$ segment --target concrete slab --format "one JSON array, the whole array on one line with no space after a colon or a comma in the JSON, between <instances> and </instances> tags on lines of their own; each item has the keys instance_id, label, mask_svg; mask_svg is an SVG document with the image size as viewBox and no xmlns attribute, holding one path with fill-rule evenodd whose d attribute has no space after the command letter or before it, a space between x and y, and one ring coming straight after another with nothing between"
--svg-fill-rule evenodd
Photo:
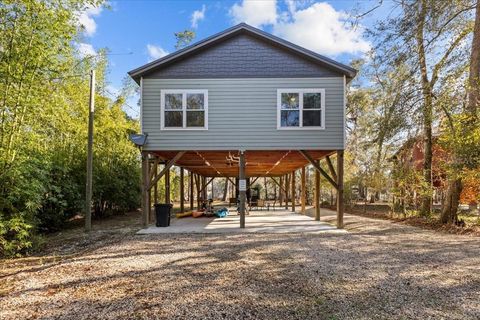
<instances>
[{"instance_id":1,"label":"concrete slab","mask_svg":"<svg viewBox=\"0 0 480 320\"><path fill-rule=\"evenodd\" d=\"M246 216L246 229L239 229L239 217L236 213L234 208L230 208L231 215L224 218L209 218L205 217L195 218L189 217L178 219L172 219L170 227L163 228L152 226L138 231L137 234L164 234L187 233L341 233L347 233L347 231L337 229L335 226L325 222L316 221L311 217L284 210L268 211L250 211L250 214Z\"/></svg>"}]
</instances>

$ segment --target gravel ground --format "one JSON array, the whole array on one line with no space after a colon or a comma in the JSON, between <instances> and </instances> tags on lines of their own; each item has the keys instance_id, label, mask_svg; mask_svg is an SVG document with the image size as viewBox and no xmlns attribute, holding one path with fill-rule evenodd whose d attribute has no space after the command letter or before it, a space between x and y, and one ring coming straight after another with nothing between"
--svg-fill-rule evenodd
<instances>
[{"instance_id":1,"label":"gravel ground","mask_svg":"<svg viewBox=\"0 0 480 320\"><path fill-rule=\"evenodd\" d=\"M443 234L388 222L352 216L346 216L346 226L350 233L345 235L273 234L189 235L159 235L137 236L120 228L104 242L100 236L97 241L87 243L81 251L56 257L46 256L39 260L4 261L0 274L0 319L480 319L480 238ZM332 220L333 216L325 216L326 221Z\"/></svg>"}]
</instances>

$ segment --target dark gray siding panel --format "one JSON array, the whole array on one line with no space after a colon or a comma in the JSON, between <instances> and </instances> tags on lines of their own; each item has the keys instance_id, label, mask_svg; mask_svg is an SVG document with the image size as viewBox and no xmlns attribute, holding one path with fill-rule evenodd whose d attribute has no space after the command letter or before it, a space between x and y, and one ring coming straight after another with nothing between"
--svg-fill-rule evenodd
<instances>
[{"instance_id":1,"label":"dark gray siding panel","mask_svg":"<svg viewBox=\"0 0 480 320\"><path fill-rule=\"evenodd\" d=\"M301 149L333 150L344 148L344 77L334 78L295 78L281 79L277 78L233 79L143 79L142 108L142 130L149 135L145 150L236 150L240 149L255 150L278 150ZM283 88L325 88L325 130L277 130L277 90ZM190 131L186 130L160 131L160 93L161 89L208 89L208 130Z\"/></svg>"},{"instance_id":2,"label":"dark gray siding panel","mask_svg":"<svg viewBox=\"0 0 480 320\"><path fill-rule=\"evenodd\" d=\"M299 56L295 54L291 53L248 35L239 35L200 52L168 66L158 69L147 75L143 78L254 78L263 77L332 77L339 76L339 74Z\"/></svg>"}]
</instances>

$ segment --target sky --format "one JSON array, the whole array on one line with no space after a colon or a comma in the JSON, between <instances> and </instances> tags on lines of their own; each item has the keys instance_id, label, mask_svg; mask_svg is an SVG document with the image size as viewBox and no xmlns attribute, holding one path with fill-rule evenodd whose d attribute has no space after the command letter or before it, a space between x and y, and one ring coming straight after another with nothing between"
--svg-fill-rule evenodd
<instances>
[{"instance_id":1,"label":"sky","mask_svg":"<svg viewBox=\"0 0 480 320\"><path fill-rule=\"evenodd\" d=\"M109 60L109 91L114 94L121 88L122 80L130 70L175 51L175 41L174 33L188 29L196 32L195 42L241 22L245 22L275 35L346 64L353 59L361 57L371 48L371 42L365 37L364 30L373 25L377 17L381 17L387 10L386 6L379 8L372 14L361 20L357 27L352 29L350 24L352 12L364 12L377 4L379 0L349 1L275 0L199 1L155 1L117 0L108 2L108 8L90 8L79 14L79 21L83 30L80 38L75 44L81 56L94 54L101 48L108 48L110 53ZM126 110L131 117L138 117L135 98L131 98Z\"/></svg>"}]
</instances>

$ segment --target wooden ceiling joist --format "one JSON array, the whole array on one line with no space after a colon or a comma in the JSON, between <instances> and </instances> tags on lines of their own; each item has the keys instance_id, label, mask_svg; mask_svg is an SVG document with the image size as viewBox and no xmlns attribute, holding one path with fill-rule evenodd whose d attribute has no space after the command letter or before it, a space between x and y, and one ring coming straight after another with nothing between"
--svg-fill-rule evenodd
<instances>
[{"instance_id":1,"label":"wooden ceiling joist","mask_svg":"<svg viewBox=\"0 0 480 320\"><path fill-rule=\"evenodd\" d=\"M248 151L245 152L246 166L246 177L276 177L284 175L309 164L309 161L296 150L278 150L270 151L258 150ZM182 167L192 172L203 176L212 177L238 177L238 162L235 161L239 154L238 150L212 151L186 151L181 158L176 160L175 165ZM308 154L315 160L322 159L329 155L333 154L335 150L308 150ZM164 160L172 160L178 153L178 151L156 151L152 153Z\"/></svg>"}]
</instances>

